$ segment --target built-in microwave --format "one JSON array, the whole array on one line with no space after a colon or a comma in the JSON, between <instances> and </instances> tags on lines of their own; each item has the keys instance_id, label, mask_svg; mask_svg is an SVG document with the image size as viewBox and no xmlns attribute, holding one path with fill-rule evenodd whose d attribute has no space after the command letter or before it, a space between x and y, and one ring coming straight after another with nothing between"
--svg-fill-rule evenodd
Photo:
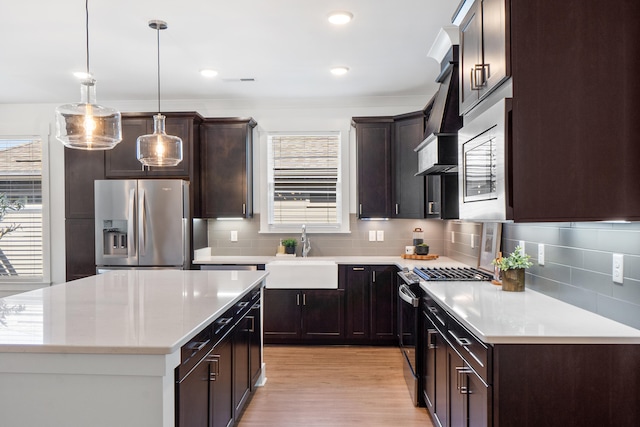
<instances>
[{"instance_id":1,"label":"built-in microwave","mask_svg":"<svg viewBox=\"0 0 640 427\"><path fill-rule=\"evenodd\" d=\"M511 98L502 98L464 125L459 132L459 147L458 166L460 219L479 220L508 220L512 218L511 199L509 195L509 175L508 171L509 163L508 159L510 152L508 148L511 111Z\"/></svg>"}]
</instances>

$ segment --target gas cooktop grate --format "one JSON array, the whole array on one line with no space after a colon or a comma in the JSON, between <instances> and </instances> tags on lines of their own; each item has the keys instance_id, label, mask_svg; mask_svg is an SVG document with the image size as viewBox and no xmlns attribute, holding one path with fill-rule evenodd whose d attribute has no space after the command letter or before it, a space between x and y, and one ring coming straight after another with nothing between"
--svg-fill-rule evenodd
<instances>
[{"instance_id":1,"label":"gas cooktop grate","mask_svg":"<svg viewBox=\"0 0 640 427\"><path fill-rule=\"evenodd\" d=\"M429 281L488 281L492 280L492 275L470 267L453 267L449 268L443 267L435 268L415 267L414 272L423 279Z\"/></svg>"}]
</instances>

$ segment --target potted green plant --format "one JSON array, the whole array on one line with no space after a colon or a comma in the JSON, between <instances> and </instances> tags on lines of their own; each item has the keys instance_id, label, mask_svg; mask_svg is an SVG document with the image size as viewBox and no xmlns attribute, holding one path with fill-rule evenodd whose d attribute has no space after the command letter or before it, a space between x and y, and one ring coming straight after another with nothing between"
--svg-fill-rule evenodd
<instances>
[{"instance_id":1,"label":"potted green plant","mask_svg":"<svg viewBox=\"0 0 640 427\"><path fill-rule=\"evenodd\" d=\"M524 252L522 246L517 246L514 251L507 257L500 257L493 260L492 264L498 267L501 272L502 282L502 289L505 291L524 291L525 285L525 269L530 267L534 264L530 260L530 256Z\"/></svg>"},{"instance_id":2,"label":"potted green plant","mask_svg":"<svg viewBox=\"0 0 640 427\"><path fill-rule=\"evenodd\" d=\"M288 238L290 239L286 239L282 240L282 244L285 248L285 253L290 254L295 254L295 252L297 244L297 240L293 238Z\"/></svg>"}]
</instances>

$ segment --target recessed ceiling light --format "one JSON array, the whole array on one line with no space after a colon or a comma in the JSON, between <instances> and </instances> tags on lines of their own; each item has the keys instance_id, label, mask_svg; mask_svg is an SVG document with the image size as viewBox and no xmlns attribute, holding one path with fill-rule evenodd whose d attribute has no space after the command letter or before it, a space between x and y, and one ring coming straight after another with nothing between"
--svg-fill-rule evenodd
<instances>
[{"instance_id":1,"label":"recessed ceiling light","mask_svg":"<svg viewBox=\"0 0 640 427\"><path fill-rule=\"evenodd\" d=\"M211 78L217 76L217 71L210 69L202 69L201 71L200 69L200 74L205 77Z\"/></svg>"},{"instance_id":2,"label":"recessed ceiling light","mask_svg":"<svg viewBox=\"0 0 640 427\"><path fill-rule=\"evenodd\" d=\"M349 68L348 67L340 66L338 67L334 67L331 69L331 73L335 75L342 75L346 74L349 70Z\"/></svg>"},{"instance_id":3,"label":"recessed ceiling light","mask_svg":"<svg viewBox=\"0 0 640 427\"><path fill-rule=\"evenodd\" d=\"M328 19L330 23L337 25L343 25L349 22L353 19L353 14L347 11L334 11L329 14Z\"/></svg>"},{"instance_id":4,"label":"recessed ceiling light","mask_svg":"<svg viewBox=\"0 0 640 427\"><path fill-rule=\"evenodd\" d=\"M90 78L92 77L91 73L86 72L84 71L80 71L78 72L74 72L73 74L76 78L81 79L85 79Z\"/></svg>"}]
</instances>

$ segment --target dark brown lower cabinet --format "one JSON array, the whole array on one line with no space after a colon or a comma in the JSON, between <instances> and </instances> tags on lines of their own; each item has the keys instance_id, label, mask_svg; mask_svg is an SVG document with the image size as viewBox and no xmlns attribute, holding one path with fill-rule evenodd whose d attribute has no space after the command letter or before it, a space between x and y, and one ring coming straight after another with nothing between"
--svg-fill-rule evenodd
<instances>
[{"instance_id":1,"label":"dark brown lower cabinet","mask_svg":"<svg viewBox=\"0 0 640 427\"><path fill-rule=\"evenodd\" d=\"M489 400L490 389L459 355L453 348L447 347L447 353L448 375L448 399L450 412L449 423L450 426L465 427L488 427L490 422L489 411L490 398Z\"/></svg>"},{"instance_id":2,"label":"dark brown lower cabinet","mask_svg":"<svg viewBox=\"0 0 640 427\"><path fill-rule=\"evenodd\" d=\"M232 368L235 363L233 355L231 338L227 336L215 346L211 353L210 372L210 403L211 411L210 418L211 422L210 427L228 427L234 420L234 403L232 397L233 378L232 373ZM191 424L184 424L184 426L191 426Z\"/></svg>"},{"instance_id":3,"label":"dark brown lower cabinet","mask_svg":"<svg viewBox=\"0 0 640 427\"><path fill-rule=\"evenodd\" d=\"M234 412L240 414L248 398L251 386L250 382L251 378L250 365L251 337L250 326L251 320L246 316L237 324L232 335L233 359L233 390Z\"/></svg>"},{"instance_id":4,"label":"dark brown lower cabinet","mask_svg":"<svg viewBox=\"0 0 640 427\"><path fill-rule=\"evenodd\" d=\"M436 427L539 427L617 426L635 427L640 417L640 406L637 402L640 394L640 344L568 344L564 343L544 344L503 344L487 345L473 335L452 316L427 295L423 295L423 339L421 383L422 395Z\"/></svg>"},{"instance_id":5,"label":"dark brown lower cabinet","mask_svg":"<svg viewBox=\"0 0 640 427\"><path fill-rule=\"evenodd\" d=\"M435 427L443 427L447 425L448 406L447 393L447 375L448 345L437 328L425 313L423 313L424 326L423 330L424 356L422 360L422 372L423 398L425 405L431 414L434 420Z\"/></svg>"},{"instance_id":6,"label":"dark brown lower cabinet","mask_svg":"<svg viewBox=\"0 0 640 427\"><path fill-rule=\"evenodd\" d=\"M397 294L396 277L397 267L390 265L339 265L339 281L346 290L346 304L345 308L346 330L346 342L352 344L397 344Z\"/></svg>"},{"instance_id":7,"label":"dark brown lower cabinet","mask_svg":"<svg viewBox=\"0 0 640 427\"><path fill-rule=\"evenodd\" d=\"M208 407L209 403L210 371L210 364L203 360L185 377L179 381L177 389L179 393L177 397L177 426L203 427L209 427L209 416Z\"/></svg>"},{"instance_id":8,"label":"dark brown lower cabinet","mask_svg":"<svg viewBox=\"0 0 640 427\"><path fill-rule=\"evenodd\" d=\"M300 290L278 289L264 289L264 337L265 343L290 343L303 342L342 343L344 336L344 304L344 289L310 289Z\"/></svg>"},{"instance_id":9,"label":"dark brown lower cabinet","mask_svg":"<svg viewBox=\"0 0 640 427\"><path fill-rule=\"evenodd\" d=\"M176 427L229 427L238 422L251 396L252 385L260 374L256 372L252 361L261 358L261 347L260 326L255 319L260 319L261 302L259 288L256 288L181 348L181 364L176 370Z\"/></svg>"},{"instance_id":10,"label":"dark brown lower cabinet","mask_svg":"<svg viewBox=\"0 0 640 427\"><path fill-rule=\"evenodd\" d=\"M251 380L250 384L252 392L255 388L258 380L262 371L262 340L261 317L261 302L257 301L253 305L247 317L250 322L249 328L250 336L250 374Z\"/></svg>"},{"instance_id":11,"label":"dark brown lower cabinet","mask_svg":"<svg viewBox=\"0 0 640 427\"><path fill-rule=\"evenodd\" d=\"M66 273L66 281L69 281L91 276L96 274L95 247L95 219L90 218L86 219L65 219L65 229L66 241L65 245Z\"/></svg>"}]
</instances>

